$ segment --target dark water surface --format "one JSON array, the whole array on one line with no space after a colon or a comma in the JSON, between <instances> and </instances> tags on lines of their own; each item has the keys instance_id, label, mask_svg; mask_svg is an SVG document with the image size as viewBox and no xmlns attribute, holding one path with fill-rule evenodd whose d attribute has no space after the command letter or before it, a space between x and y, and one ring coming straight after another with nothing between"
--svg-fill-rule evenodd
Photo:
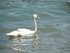
<instances>
[{"instance_id":1,"label":"dark water surface","mask_svg":"<svg viewBox=\"0 0 70 53\"><path fill-rule=\"evenodd\" d=\"M66 0L0 0L0 53L70 53L70 6L68 6L68 3L67 5ZM34 27L33 26L32 14L34 14L35 13L39 15L41 19L37 21L38 27L38 33L39 39L37 40L32 39L34 38L28 39L23 39L19 37L13 37L9 38L6 34L6 33L10 32L19 28L25 28L32 29L32 31Z\"/></svg>"}]
</instances>

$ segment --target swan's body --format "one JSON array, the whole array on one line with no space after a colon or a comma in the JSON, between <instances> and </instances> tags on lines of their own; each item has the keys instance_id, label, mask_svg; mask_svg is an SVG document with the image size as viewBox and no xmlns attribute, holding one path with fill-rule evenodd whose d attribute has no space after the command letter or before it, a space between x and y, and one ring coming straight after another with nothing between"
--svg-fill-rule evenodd
<instances>
[{"instance_id":1,"label":"swan's body","mask_svg":"<svg viewBox=\"0 0 70 53\"><path fill-rule=\"evenodd\" d=\"M21 29L23 28L17 30L19 33L19 35L26 36L31 36L36 32L28 29Z\"/></svg>"},{"instance_id":2,"label":"swan's body","mask_svg":"<svg viewBox=\"0 0 70 53\"><path fill-rule=\"evenodd\" d=\"M33 36L33 34L37 32L37 28L36 19L40 19L39 18L37 14L33 14L34 24L34 31L28 29L20 28L16 30L6 34L6 35L13 36L20 36L18 35L25 36Z\"/></svg>"}]
</instances>

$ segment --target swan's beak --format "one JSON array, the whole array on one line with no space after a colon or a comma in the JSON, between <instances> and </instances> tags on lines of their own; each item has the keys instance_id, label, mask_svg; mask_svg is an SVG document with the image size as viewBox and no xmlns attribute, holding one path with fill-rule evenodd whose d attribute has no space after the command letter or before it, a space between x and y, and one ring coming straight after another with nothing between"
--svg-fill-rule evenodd
<instances>
[{"instance_id":1,"label":"swan's beak","mask_svg":"<svg viewBox=\"0 0 70 53\"><path fill-rule=\"evenodd\" d=\"M39 20L40 18L38 15L37 19Z\"/></svg>"}]
</instances>

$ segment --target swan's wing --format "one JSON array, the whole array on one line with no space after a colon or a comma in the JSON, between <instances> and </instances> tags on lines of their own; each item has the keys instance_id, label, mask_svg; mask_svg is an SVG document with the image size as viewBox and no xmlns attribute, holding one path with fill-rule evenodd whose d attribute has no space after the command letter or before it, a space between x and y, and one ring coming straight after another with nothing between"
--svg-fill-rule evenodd
<instances>
[{"instance_id":1,"label":"swan's wing","mask_svg":"<svg viewBox=\"0 0 70 53\"><path fill-rule=\"evenodd\" d=\"M18 31L20 35L22 35L26 36L34 33L34 31L27 29L17 29L17 31Z\"/></svg>"},{"instance_id":2,"label":"swan's wing","mask_svg":"<svg viewBox=\"0 0 70 53\"><path fill-rule=\"evenodd\" d=\"M22 28L18 28L20 29L17 29L17 31L30 31L32 30Z\"/></svg>"},{"instance_id":3,"label":"swan's wing","mask_svg":"<svg viewBox=\"0 0 70 53\"><path fill-rule=\"evenodd\" d=\"M5 34L7 35L18 36L19 34L23 36L32 36L33 33L34 35L34 31L27 29L17 29L16 31L12 31L12 32Z\"/></svg>"},{"instance_id":4,"label":"swan's wing","mask_svg":"<svg viewBox=\"0 0 70 53\"><path fill-rule=\"evenodd\" d=\"M7 35L18 36L19 33L16 31L12 31L12 32L5 34Z\"/></svg>"}]
</instances>

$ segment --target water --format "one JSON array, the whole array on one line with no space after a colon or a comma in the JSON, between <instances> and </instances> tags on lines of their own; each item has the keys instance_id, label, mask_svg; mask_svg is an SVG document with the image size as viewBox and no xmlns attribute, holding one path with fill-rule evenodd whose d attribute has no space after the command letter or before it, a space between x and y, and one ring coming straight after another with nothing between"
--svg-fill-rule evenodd
<instances>
[{"instance_id":1,"label":"water","mask_svg":"<svg viewBox=\"0 0 70 53\"><path fill-rule=\"evenodd\" d=\"M70 6L67 5L66 0L15 0L17 1L13 0L0 0L0 53L18 53L16 52L21 53L70 53ZM10 37L10 38L5 34L7 33L17 29L18 28L26 28L34 30L33 29L33 25L32 14L33 14L36 13L39 15L41 19L39 20L37 20L38 26L38 36L39 36L38 40L34 40L33 38L28 39L24 39L19 37Z\"/></svg>"}]
</instances>

